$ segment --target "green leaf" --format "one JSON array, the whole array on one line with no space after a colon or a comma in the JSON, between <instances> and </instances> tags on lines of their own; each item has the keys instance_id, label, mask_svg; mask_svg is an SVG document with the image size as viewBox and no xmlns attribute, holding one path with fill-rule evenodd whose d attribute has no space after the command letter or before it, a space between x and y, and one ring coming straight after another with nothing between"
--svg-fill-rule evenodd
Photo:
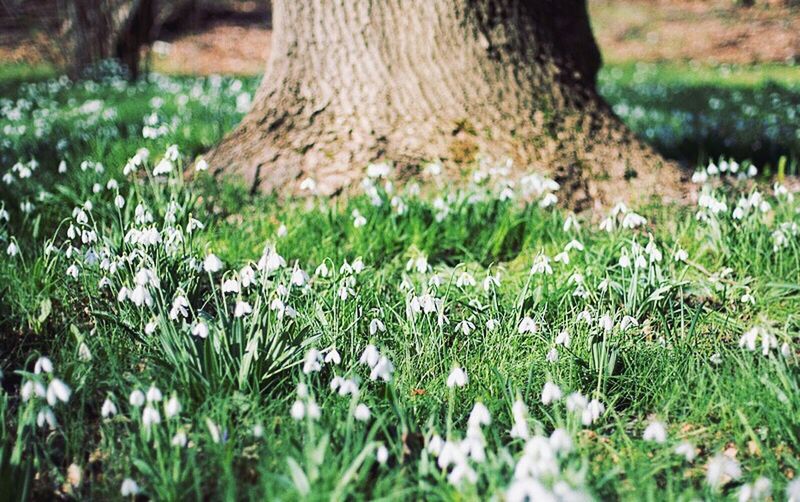
<instances>
[{"instance_id":1,"label":"green leaf","mask_svg":"<svg viewBox=\"0 0 800 502\"><path fill-rule=\"evenodd\" d=\"M310 493L310 484L301 466L291 457L287 457L287 462L289 466L291 477L296 488L301 495L305 497Z\"/></svg>"}]
</instances>

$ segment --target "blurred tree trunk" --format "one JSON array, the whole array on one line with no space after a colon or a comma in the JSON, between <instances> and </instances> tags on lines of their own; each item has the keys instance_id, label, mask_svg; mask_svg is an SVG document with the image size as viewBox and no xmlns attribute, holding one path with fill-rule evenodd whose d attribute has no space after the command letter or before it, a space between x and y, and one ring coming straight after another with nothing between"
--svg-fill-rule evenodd
<instances>
[{"instance_id":1,"label":"blurred tree trunk","mask_svg":"<svg viewBox=\"0 0 800 502\"><path fill-rule=\"evenodd\" d=\"M254 190L297 192L302 179L313 178L322 193L332 194L359 181L367 163L384 159L395 162L405 174L414 174L423 162L440 159L453 168L476 161L480 155L500 162L509 157L519 169L547 171L565 186L574 206L584 206L591 201L631 197L631 193L677 193L678 170L635 138L598 95L594 85L601 60L590 26L585 0L477 0L313 1L275 0L273 4L273 37L269 63L252 108L239 127L206 157L215 173L233 173L246 179Z\"/></svg>"},{"instance_id":2,"label":"blurred tree trunk","mask_svg":"<svg viewBox=\"0 0 800 502\"><path fill-rule=\"evenodd\" d=\"M67 44L65 48L68 73L74 77L80 76L82 71L106 59L115 58L128 68L133 78L138 77L140 49L152 39L156 10L156 0L67 0L65 4Z\"/></svg>"}]
</instances>

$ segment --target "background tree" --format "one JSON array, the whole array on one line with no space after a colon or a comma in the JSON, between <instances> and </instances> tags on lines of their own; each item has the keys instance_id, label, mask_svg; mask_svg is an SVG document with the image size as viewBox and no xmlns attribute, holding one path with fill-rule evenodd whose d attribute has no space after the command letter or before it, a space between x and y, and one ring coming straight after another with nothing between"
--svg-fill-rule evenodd
<instances>
[{"instance_id":1,"label":"background tree","mask_svg":"<svg viewBox=\"0 0 800 502\"><path fill-rule=\"evenodd\" d=\"M456 168L482 156L498 160L511 158L519 168L545 170L565 185L574 205L585 206L589 201L629 198L633 188L638 194L677 194L678 170L634 137L596 92L595 85L601 57L591 31L585 0L320 0L312 1L274 0L273 5L273 41L267 69L252 108L239 127L206 156L215 172L242 175L255 190L295 192L304 178L313 177L321 193L333 194L359 180L366 162L393 160L405 174L413 174L426 161L439 159Z\"/></svg>"}]
</instances>

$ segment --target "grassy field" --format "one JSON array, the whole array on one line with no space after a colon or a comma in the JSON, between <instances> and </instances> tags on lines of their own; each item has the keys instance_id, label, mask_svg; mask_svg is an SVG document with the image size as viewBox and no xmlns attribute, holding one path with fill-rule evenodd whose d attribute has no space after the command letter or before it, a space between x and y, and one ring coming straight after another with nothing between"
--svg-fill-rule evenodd
<instances>
[{"instance_id":1,"label":"grassy field","mask_svg":"<svg viewBox=\"0 0 800 502\"><path fill-rule=\"evenodd\" d=\"M800 202L774 179L795 170L800 138L796 67L690 69L667 65L609 67L600 85L619 113L667 154L697 162L698 204L687 206L616 207L601 215L573 215L557 206L558 189L536 174L511 182L501 169L476 165L472 183L455 192L429 168L424 187L396 189L382 177L388 166L365 167L364 195L332 201L315 198L285 202L248 194L233 182L216 184L202 170L184 180L183 167L239 121L257 84L254 79L157 77L132 86L112 76L80 84L19 68L0 70L0 252L0 415L0 494L38 498L266 499L589 500L800 499L800 376L798 344L800 293Z\"/></svg>"}]
</instances>

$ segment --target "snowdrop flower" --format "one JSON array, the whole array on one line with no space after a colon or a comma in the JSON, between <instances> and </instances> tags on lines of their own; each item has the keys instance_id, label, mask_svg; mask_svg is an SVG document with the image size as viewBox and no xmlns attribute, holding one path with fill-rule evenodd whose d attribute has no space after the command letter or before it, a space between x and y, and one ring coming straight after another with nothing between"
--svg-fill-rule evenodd
<instances>
[{"instance_id":1,"label":"snowdrop flower","mask_svg":"<svg viewBox=\"0 0 800 502\"><path fill-rule=\"evenodd\" d=\"M293 420L299 421L303 419L305 415L305 406L302 401L296 400L290 409L290 415Z\"/></svg>"},{"instance_id":2,"label":"snowdrop flower","mask_svg":"<svg viewBox=\"0 0 800 502\"><path fill-rule=\"evenodd\" d=\"M538 331L538 327L536 323L530 317L526 316L520 322L518 327L518 331L520 334L529 333L533 334Z\"/></svg>"},{"instance_id":3,"label":"snowdrop flower","mask_svg":"<svg viewBox=\"0 0 800 502\"><path fill-rule=\"evenodd\" d=\"M117 413L117 409L114 403L108 398L106 398L101 408L101 416L104 418L109 418Z\"/></svg>"},{"instance_id":4,"label":"snowdrop flower","mask_svg":"<svg viewBox=\"0 0 800 502\"><path fill-rule=\"evenodd\" d=\"M6 250L6 252L8 256L12 257L16 256L19 252L18 246L17 245L15 241L11 241Z\"/></svg>"},{"instance_id":5,"label":"snowdrop flower","mask_svg":"<svg viewBox=\"0 0 800 502\"><path fill-rule=\"evenodd\" d=\"M785 342L781 345L781 353L783 357L787 358L791 356L792 352L789 343Z\"/></svg>"},{"instance_id":6,"label":"snowdrop flower","mask_svg":"<svg viewBox=\"0 0 800 502\"><path fill-rule=\"evenodd\" d=\"M389 452L387 448L382 444L380 444L376 451L376 460L380 465L384 465L387 461L389 456Z\"/></svg>"},{"instance_id":7,"label":"snowdrop flower","mask_svg":"<svg viewBox=\"0 0 800 502\"><path fill-rule=\"evenodd\" d=\"M228 279L223 282L222 287L222 291L224 294L231 293L239 293L241 288L240 287L240 282L234 279Z\"/></svg>"},{"instance_id":8,"label":"snowdrop flower","mask_svg":"<svg viewBox=\"0 0 800 502\"><path fill-rule=\"evenodd\" d=\"M652 441L660 444L665 442L667 438L667 433L665 425L661 422L657 421L653 421L646 427L644 431L642 436L645 441Z\"/></svg>"},{"instance_id":9,"label":"snowdrop flower","mask_svg":"<svg viewBox=\"0 0 800 502\"><path fill-rule=\"evenodd\" d=\"M394 367L390 360L384 356L381 356L379 360L372 369L370 375L370 379L374 381L374 380L381 379L385 382L389 382L391 380L394 369Z\"/></svg>"},{"instance_id":10,"label":"snowdrop flower","mask_svg":"<svg viewBox=\"0 0 800 502\"><path fill-rule=\"evenodd\" d=\"M553 363L557 362L559 358L559 354L557 349L554 347L547 352L546 358L549 363Z\"/></svg>"},{"instance_id":11,"label":"snowdrop flower","mask_svg":"<svg viewBox=\"0 0 800 502\"><path fill-rule=\"evenodd\" d=\"M498 320L494 319L488 319L485 326L487 331L494 331L500 324Z\"/></svg>"},{"instance_id":12,"label":"snowdrop flower","mask_svg":"<svg viewBox=\"0 0 800 502\"><path fill-rule=\"evenodd\" d=\"M716 365L718 365L722 363L722 358L720 354L716 353L709 357L710 362Z\"/></svg>"},{"instance_id":13,"label":"snowdrop flower","mask_svg":"<svg viewBox=\"0 0 800 502\"><path fill-rule=\"evenodd\" d=\"M685 249L680 248L673 254L674 261L679 262L685 262L688 258L688 253Z\"/></svg>"},{"instance_id":14,"label":"snowdrop flower","mask_svg":"<svg viewBox=\"0 0 800 502\"><path fill-rule=\"evenodd\" d=\"M339 353L335 348L331 348L325 356L324 361L326 364L330 364L339 365L341 362L341 357Z\"/></svg>"},{"instance_id":15,"label":"snowdrop flower","mask_svg":"<svg viewBox=\"0 0 800 502\"><path fill-rule=\"evenodd\" d=\"M319 372L322 367L322 354L316 349L310 349L306 354L304 360L303 368L302 370L304 374L309 374L313 372Z\"/></svg>"},{"instance_id":16,"label":"snowdrop flower","mask_svg":"<svg viewBox=\"0 0 800 502\"><path fill-rule=\"evenodd\" d=\"M20 390L20 395L23 401L26 402L35 395L39 397L44 397L46 394L46 390L40 382L36 381L28 380L22 386Z\"/></svg>"},{"instance_id":17,"label":"snowdrop flower","mask_svg":"<svg viewBox=\"0 0 800 502\"><path fill-rule=\"evenodd\" d=\"M180 430L175 434L171 440L171 445L177 447L182 448L186 446L188 442L188 437L184 431Z\"/></svg>"},{"instance_id":18,"label":"snowdrop flower","mask_svg":"<svg viewBox=\"0 0 800 502\"><path fill-rule=\"evenodd\" d=\"M376 347L372 344L368 344L362 354L358 362L362 364L367 364L370 368L374 368L379 361L380 355Z\"/></svg>"},{"instance_id":19,"label":"snowdrop flower","mask_svg":"<svg viewBox=\"0 0 800 502\"><path fill-rule=\"evenodd\" d=\"M469 416L468 421L468 427L481 426L485 426L490 425L491 421L491 417L489 412L485 405L480 402L476 402Z\"/></svg>"},{"instance_id":20,"label":"snowdrop flower","mask_svg":"<svg viewBox=\"0 0 800 502\"><path fill-rule=\"evenodd\" d=\"M476 285L476 282L473 276L467 272L461 273L456 282L456 286L461 288L462 287L469 286L471 287Z\"/></svg>"},{"instance_id":21,"label":"snowdrop flower","mask_svg":"<svg viewBox=\"0 0 800 502\"><path fill-rule=\"evenodd\" d=\"M71 264L67 269L66 272L67 276L74 278L72 279L77 279L79 275L79 270L75 264Z\"/></svg>"},{"instance_id":22,"label":"snowdrop flower","mask_svg":"<svg viewBox=\"0 0 800 502\"><path fill-rule=\"evenodd\" d=\"M687 462L692 462L696 456L696 450L695 446L691 443L687 441L684 441L675 447L675 453L684 457Z\"/></svg>"},{"instance_id":23,"label":"snowdrop flower","mask_svg":"<svg viewBox=\"0 0 800 502\"><path fill-rule=\"evenodd\" d=\"M787 484L785 492L787 500L787 502L800 502L800 479L796 479L791 481Z\"/></svg>"},{"instance_id":24,"label":"snowdrop flower","mask_svg":"<svg viewBox=\"0 0 800 502\"><path fill-rule=\"evenodd\" d=\"M624 332L630 327L638 327L639 323L636 319L631 316L625 315L620 324L620 330Z\"/></svg>"},{"instance_id":25,"label":"snowdrop flower","mask_svg":"<svg viewBox=\"0 0 800 502\"><path fill-rule=\"evenodd\" d=\"M386 331L384 323L378 319L372 319L369 325L369 332L371 336L375 335L378 331L382 332Z\"/></svg>"},{"instance_id":26,"label":"snowdrop flower","mask_svg":"<svg viewBox=\"0 0 800 502\"><path fill-rule=\"evenodd\" d=\"M551 382L546 382L543 388L541 397L541 401L544 405L548 405L562 398L562 392L559 386Z\"/></svg>"},{"instance_id":27,"label":"snowdrop flower","mask_svg":"<svg viewBox=\"0 0 800 502\"><path fill-rule=\"evenodd\" d=\"M162 394L160 390L156 387L151 385L147 392L146 397L147 402L157 402L162 400Z\"/></svg>"},{"instance_id":28,"label":"snowdrop flower","mask_svg":"<svg viewBox=\"0 0 800 502\"><path fill-rule=\"evenodd\" d=\"M143 405L145 401L145 397L144 393L139 390L135 390L130 394L129 401L130 404L135 407L139 407Z\"/></svg>"},{"instance_id":29,"label":"snowdrop flower","mask_svg":"<svg viewBox=\"0 0 800 502\"><path fill-rule=\"evenodd\" d=\"M458 323L455 327L455 331L461 331L464 336L468 335L475 329L475 325L471 322L465 319Z\"/></svg>"},{"instance_id":30,"label":"snowdrop flower","mask_svg":"<svg viewBox=\"0 0 800 502\"><path fill-rule=\"evenodd\" d=\"M560 345L569 348L571 342L571 338L569 334L566 330L562 330L557 336L555 341L556 345Z\"/></svg>"},{"instance_id":31,"label":"snowdrop flower","mask_svg":"<svg viewBox=\"0 0 800 502\"><path fill-rule=\"evenodd\" d=\"M354 209L351 214L351 216L353 219L353 224L356 229L362 227L367 224L367 219L356 209Z\"/></svg>"},{"instance_id":32,"label":"snowdrop flower","mask_svg":"<svg viewBox=\"0 0 800 502\"><path fill-rule=\"evenodd\" d=\"M47 356L42 356L37 359L34 365L34 374L47 373L52 373L53 369L53 365L51 360Z\"/></svg>"},{"instance_id":33,"label":"snowdrop flower","mask_svg":"<svg viewBox=\"0 0 800 502\"><path fill-rule=\"evenodd\" d=\"M728 457L723 454L717 454L708 462L707 466L706 481L709 486L716 489L724 485L731 479L735 480L741 478L741 469L739 463L734 459Z\"/></svg>"},{"instance_id":34,"label":"snowdrop flower","mask_svg":"<svg viewBox=\"0 0 800 502\"><path fill-rule=\"evenodd\" d=\"M221 260L217 256L210 252L205 258L203 262L203 268L205 272L212 274L217 272L222 269L223 264Z\"/></svg>"},{"instance_id":35,"label":"snowdrop flower","mask_svg":"<svg viewBox=\"0 0 800 502\"><path fill-rule=\"evenodd\" d=\"M209 167L207 162L204 158L200 157L195 164L195 171L198 172L202 172L207 171Z\"/></svg>"},{"instance_id":36,"label":"snowdrop flower","mask_svg":"<svg viewBox=\"0 0 800 502\"><path fill-rule=\"evenodd\" d=\"M583 424L587 426L592 424L598 420L600 416L605 412L605 406L598 400L593 398L588 404L585 410L583 411L581 419Z\"/></svg>"},{"instance_id":37,"label":"snowdrop flower","mask_svg":"<svg viewBox=\"0 0 800 502\"><path fill-rule=\"evenodd\" d=\"M613 320L610 314L605 314L600 318L599 323L600 327L607 333L612 331L613 327Z\"/></svg>"},{"instance_id":38,"label":"snowdrop flower","mask_svg":"<svg viewBox=\"0 0 800 502\"><path fill-rule=\"evenodd\" d=\"M205 322L200 321L193 325L191 329L191 334L200 338L203 339L207 338L209 333L209 328Z\"/></svg>"},{"instance_id":39,"label":"snowdrop flower","mask_svg":"<svg viewBox=\"0 0 800 502\"><path fill-rule=\"evenodd\" d=\"M149 429L151 426L161 424L161 418L160 414L157 409L147 404L142 413L142 423L145 428Z\"/></svg>"},{"instance_id":40,"label":"snowdrop flower","mask_svg":"<svg viewBox=\"0 0 800 502\"><path fill-rule=\"evenodd\" d=\"M167 419L174 417L178 415L182 409L182 407L177 397L173 395L165 404L165 415Z\"/></svg>"},{"instance_id":41,"label":"snowdrop flower","mask_svg":"<svg viewBox=\"0 0 800 502\"><path fill-rule=\"evenodd\" d=\"M450 388L459 387L464 387L468 382L468 377L464 369L457 367L453 368L446 381L446 385Z\"/></svg>"},{"instance_id":42,"label":"snowdrop flower","mask_svg":"<svg viewBox=\"0 0 800 502\"><path fill-rule=\"evenodd\" d=\"M123 482L121 486L120 492L123 497L133 497L141 493L141 490L138 484L133 480L127 477Z\"/></svg>"},{"instance_id":43,"label":"snowdrop flower","mask_svg":"<svg viewBox=\"0 0 800 502\"><path fill-rule=\"evenodd\" d=\"M50 382L47 388L46 395L46 400L50 406L54 406L59 401L66 403L69 399L71 394L71 389L61 380L57 378L53 378Z\"/></svg>"},{"instance_id":44,"label":"snowdrop flower","mask_svg":"<svg viewBox=\"0 0 800 502\"><path fill-rule=\"evenodd\" d=\"M365 404L361 403L354 409L354 418L360 421L366 422L370 417L371 413L369 408Z\"/></svg>"},{"instance_id":45,"label":"snowdrop flower","mask_svg":"<svg viewBox=\"0 0 800 502\"><path fill-rule=\"evenodd\" d=\"M57 422L55 416L53 412L49 407L45 406L38 412L36 420L38 427L42 428L46 424L51 430L57 428Z\"/></svg>"},{"instance_id":46,"label":"snowdrop flower","mask_svg":"<svg viewBox=\"0 0 800 502\"><path fill-rule=\"evenodd\" d=\"M240 318L251 313L252 309L251 305L247 302L239 300L235 306L234 315L236 318Z\"/></svg>"},{"instance_id":47,"label":"snowdrop flower","mask_svg":"<svg viewBox=\"0 0 800 502\"><path fill-rule=\"evenodd\" d=\"M772 492L772 482L767 478L763 477L759 477L751 484L744 484L740 489L738 495L738 502L746 502L764 500L768 499Z\"/></svg>"},{"instance_id":48,"label":"snowdrop flower","mask_svg":"<svg viewBox=\"0 0 800 502\"><path fill-rule=\"evenodd\" d=\"M514 422L510 431L511 437L524 439L528 439L530 434L527 421L528 417L528 410L523 400L517 399L512 406L512 414Z\"/></svg>"}]
</instances>

